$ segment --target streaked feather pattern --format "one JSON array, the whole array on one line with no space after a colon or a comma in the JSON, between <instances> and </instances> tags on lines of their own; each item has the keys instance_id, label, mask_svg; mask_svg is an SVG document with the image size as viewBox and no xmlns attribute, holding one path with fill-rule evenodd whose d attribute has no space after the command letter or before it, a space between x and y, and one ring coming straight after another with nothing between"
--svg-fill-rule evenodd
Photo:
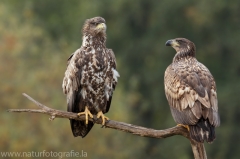
<instances>
[{"instance_id":1,"label":"streaked feather pattern","mask_svg":"<svg viewBox=\"0 0 240 159\"><path fill-rule=\"evenodd\" d=\"M78 113L84 111L86 106L92 114L95 115L99 112L107 113L110 107L113 94L113 92L117 84L117 78L120 76L116 70L116 60L113 51L110 49L106 48L106 29L105 20L101 17L96 17L91 19L87 19L83 27L83 39L82 46L73 53L69 58L67 64L67 70L66 70L62 85L63 91L67 96L67 101L68 111ZM78 136L85 137L91 129L93 127L94 123L90 121L86 125L85 121L81 121L70 119L70 122L73 135L76 137ZM103 26L102 29L98 27L99 25Z\"/></svg>"}]
</instances>

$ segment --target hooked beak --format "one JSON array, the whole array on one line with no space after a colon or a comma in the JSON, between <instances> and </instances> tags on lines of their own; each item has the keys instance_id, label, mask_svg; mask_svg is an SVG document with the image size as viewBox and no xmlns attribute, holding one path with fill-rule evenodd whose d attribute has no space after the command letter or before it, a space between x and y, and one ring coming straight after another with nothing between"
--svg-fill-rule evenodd
<instances>
[{"instance_id":1,"label":"hooked beak","mask_svg":"<svg viewBox=\"0 0 240 159\"><path fill-rule=\"evenodd\" d=\"M164 44L167 46L178 47L179 45L179 44L174 38L173 40L169 40Z\"/></svg>"},{"instance_id":2,"label":"hooked beak","mask_svg":"<svg viewBox=\"0 0 240 159\"><path fill-rule=\"evenodd\" d=\"M106 24L105 23L101 23L97 25L96 29L100 31L98 32L104 31L105 32L107 28Z\"/></svg>"}]
</instances>

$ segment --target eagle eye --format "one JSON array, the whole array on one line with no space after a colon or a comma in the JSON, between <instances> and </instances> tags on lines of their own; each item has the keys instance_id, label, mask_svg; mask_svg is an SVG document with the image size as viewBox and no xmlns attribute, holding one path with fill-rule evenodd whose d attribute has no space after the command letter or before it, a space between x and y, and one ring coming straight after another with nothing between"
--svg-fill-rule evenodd
<instances>
[{"instance_id":1,"label":"eagle eye","mask_svg":"<svg viewBox=\"0 0 240 159\"><path fill-rule=\"evenodd\" d=\"M178 43L181 43L183 41L181 40L177 40Z\"/></svg>"},{"instance_id":2,"label":"eagle eye","mask_svg":"<svg viewBox=\"0 0 240 159\"><path fill-rule=\"evenodd\" d=\"M97 25L99 23L95 22L90 23L93 25Z\"/></svg>"}]
</instances>

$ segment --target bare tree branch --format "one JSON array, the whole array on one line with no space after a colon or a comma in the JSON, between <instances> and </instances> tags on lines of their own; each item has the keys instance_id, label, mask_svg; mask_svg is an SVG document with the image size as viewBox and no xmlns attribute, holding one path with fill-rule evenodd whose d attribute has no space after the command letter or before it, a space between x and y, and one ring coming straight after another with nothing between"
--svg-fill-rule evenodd
<instances>
[{"instance_id":1,"label":"bare tree branch","mask_svg":"<svg viewBox=\"0 0 240 159\"><path fill-rule=\"evenodd\" d=\"M107 121L104 126L107 128L110 128L118 130L145 137L160 138L165 138L170 137L176 135L180 135L185 137L190 140L194 156L195 159L207 159L206 150L205 152L204 144L202 143L198 143L190 138L189 133L186 129L180 126L177 126L170 128L162 130L158 130L147 128L126 123L112 120ZM50 116L49 120L53 120L56 118L64 118L80 120L85 120L85 116L84 115L78 116L77 113L62 111L50 108L42 104L35 100L27 94L23 93L23 95L37 105L40 109L10 109L6 111L11 112L16 112L20 113L21 112L36 113L40 113L50 115ZM93 119L89 118L89 120L94 122L97 124L101 124L102 122L101 118L97 119L95 115Z\"/></svg>"}]
</instances>

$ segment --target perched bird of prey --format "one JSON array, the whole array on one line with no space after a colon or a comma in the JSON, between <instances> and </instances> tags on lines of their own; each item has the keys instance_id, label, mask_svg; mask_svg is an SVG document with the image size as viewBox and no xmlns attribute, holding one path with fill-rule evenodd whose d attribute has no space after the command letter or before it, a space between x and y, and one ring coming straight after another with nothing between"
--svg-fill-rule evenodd
<instances>
[{"instance_id":1,"label":"perched bird of prey","mask_svg":"<svg viewBox=\"0 0 240 159\"><path fill-rule=\"evenodd\" d=\"M175 39L169 40L166 42L166 46L172 46L176 51L172 64L166 69L164 78L165 92L171 111L173 117L176 123L185 127L189 130L191 138L196 141L202 143L205 141L211 143L215 138L215 127L220 126L220 118L218 112L218 105L216 89L216 85L213 77L209 70L205 67L202 63L198 62L195 56L196 50L194 43L184 38L177 38Z\"/></svg>"},{"instance_id":2,"label":"perched bird of prey","mask_svg":"<svg viewBox=\"0 0 240 159\"><path fill-rule=\"evenodd\" d=\"M85 114L86 121L82 121L70 119L70 122L73 135L76 137L78 136L85 137L91 129L95 123L88 121L88 117L93 118L93 115L97 115L97 118L102 118L102 126L108 118L104 114L108 112L110 107L114 89L115 89L119 75L119 74L116 70L116 61L114 53L111 49L106 48L106 23L104 18L100 17L94 17L86 20L83 26L82 33L83 35L82 40L82 46L78 49L69 57L65 74L62 85L63 91L67 96L67 103L68 111L78 113L78 115Z\"/></svg>"}]
</instances>

